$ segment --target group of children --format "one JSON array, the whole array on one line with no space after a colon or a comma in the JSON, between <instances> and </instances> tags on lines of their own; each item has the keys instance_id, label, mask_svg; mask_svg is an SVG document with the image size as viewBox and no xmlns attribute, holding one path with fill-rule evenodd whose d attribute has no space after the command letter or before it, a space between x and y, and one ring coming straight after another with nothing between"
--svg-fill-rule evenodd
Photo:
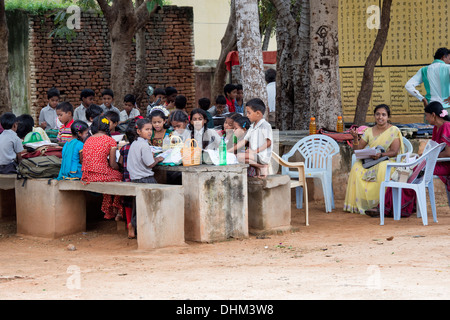
<instances>
[{"instance_id":1,"label":"group of children","mask_svg":"<svg viewBox=\"0 0 450 320\"><path fill-rule=\"evenodd\" d=\"M81 105L75 109L69 102L60 102L59 90L53 88L48 91L48 105L42 109L39 118L39 127L49 133L57 130L56 141L62 146L62 164L58 179L80 180L84 183L121 181L139 183L157 183L152 168L164 159L153 152L155 147L162 147L166 136L178 135L183 141L193 138L197 140L202 149L217 149L223 139L227 144L228 152L235 153L239 162L250 164L249 176L266 177L272 149L272 128L264 118L265 104L259 99L252 99L246 103L245 107L235 105L237 86L227 85L225 89L226 113L221 106L215 105L216 114L224 114L225 120L222 128L211 128L210 100L205 98L198 100L199 107L194 109L188 114L186 110L186 99L179 95L173 87L154 90L154 98L159 104L148 109L147 117L142 117L135 104L134 95L125 95L124 100L124 110L120 111L113 105L114 93L108 89L102 92L102 106L94 104L95 94L93 90L86 89L81 92ZM11 113L6 113L1 116L0 122L4 130L0 135L0 173L11 173L20 160L20 155L23 150L22 141L16 133L18 125L17 117ZM136 234L133 219L134 206L132 198L103 195L102 210L106 219L122 219L125 213L129 237L134 238ZM121 147L117 158L118 142L113 137L118 125L123 125L127 144Z\"/></svg>"}]
</instances>

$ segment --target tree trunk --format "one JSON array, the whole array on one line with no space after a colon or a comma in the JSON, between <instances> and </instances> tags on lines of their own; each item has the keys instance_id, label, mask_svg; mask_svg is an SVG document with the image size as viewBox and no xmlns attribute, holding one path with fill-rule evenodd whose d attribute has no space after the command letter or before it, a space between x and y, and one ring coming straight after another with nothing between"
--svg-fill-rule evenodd
<instances>
[{"instance_id":1,"label":"tree trunk","mask_svg":"<svg viewBox=\"0 0 450 320\"><path fill-rule=\"evenodd\" d=\"M337 117L342 114L342 107L340 91L339 62L338 29L338 8L339 0L315 0L310 2L311 8L311 25L310 29L311 35L310 76L310 98L311 116L315 116L316 122L318 128L326 128L332 130L336 130Z\"/></svg>"},{"instance_id":2,"label":"tree trunk","mask_svg":"<svg viewBox=\"0 0 450 320\"><path fill-rule=\"evenodd\" d=\"M110 6L106 0L97 0L107 22L110 37L111 51L111 87L116 98L114 103L120 110L123 105L123 97L127 94L132 92L131 89L132 84L130 75L131 65L130 58L133 39L137 31L144 27L150 15L159 10L159 6L155 4L153 11L149 13L145 3L155 1L145 0L141 5L135 8L131 0L114 0Z\"/></svg>"},{"instance_id":3,"label":"tree trunk","mask_svg":"<svg viewBox=\"0 0 450 320\"><path fill-rule=\"evenodd\" d=\"M375 40L373 48L368 57L365 64L361 86L361 88L357 98L357 104L355 112L354 123L359 126L366 123L366 117L372 93L374 81L373 76L375 65L380 58L386 42L389 30L390 22L390 15L392 0L384 0L383 4L379 31Z\"/></svg>"},{"instance_id":4,"label":"tree trunk","mask_svg":"<svg viewBox=\"0 0 450 320\"><path fill-rule=\"evenodd\" d=\"M298 0L294 2L290 0L271 0L277 12L276 32L277 36L277 72L276 127L282 130L303 130L308 128L309 124L310 111L309 102L309 59L310 37L309 31L310 25L310 13L309 0Z\"/></svg>"},{"instance_id":5,"label":"tree trunk","mask_svg":"<svg viewBox=\"0 0 450 320\"><path fill-rule=\"evenodd\" d=\"M244 102L254 98L259 98L266 104L266 116L268 115L267 92L264 74L261 40L259 27L258 0L236 0L236 14L237 46L239 54L239 60L241 68L241 74L244 96Z\"/></svg>"},{"instance_id":6,"label":"tree trunk","mask_svg":"<svg viewBox=\"0 0 450 320\"><path fill-rule=\"evenodd\" d=\"M135 37L136 41L136 69L134 82L133 93L136 98L136 103L138 107L141 111L141 113L145 113L148 102L146 91L147 83L146 57L146 46L145 31L145 27L139 29L136 33ZM142 4L144 0L136 0L136 7Z\"/></svg>"},{"instance_id":7,"label":"tree trunk","mask_svg":"<svg viewBox=\"0 0 450 320\"><path fill-rule=\"evenodd\" d=\"M11 112L10 91L9 87L8 72L9 67L8 58L8 39L9 33L7 25L5 9L5 2L2 0L0 3L0 114L3 114L5 112Z\"/></svg>"},{"instance_id":8,"label":"tree trunk","mask_svg":"<svg viewBox=\"0 0 450 320\"><path fill-rule=\"evenodd\" d=\"M226 59L229 52L237 50L236 23L235 0L231 0L230 15L227 27L224 35L221 41L221 52L216 66L213 83L211 95L212 102L214 103L215 98L219 95L223 95L223 90L226 83L227 70L225 64Z\"/></svg>"}]
</instances>

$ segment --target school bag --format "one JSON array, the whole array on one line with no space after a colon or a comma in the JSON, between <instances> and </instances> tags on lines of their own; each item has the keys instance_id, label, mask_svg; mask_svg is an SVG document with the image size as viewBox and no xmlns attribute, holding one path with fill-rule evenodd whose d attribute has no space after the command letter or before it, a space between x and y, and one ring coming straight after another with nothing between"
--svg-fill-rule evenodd
<instances>
[{"instance_id":1,"label":"school bag","mask_svg":"<svg viewBox=\"0 0 450 320\"><path fill-rule=\"evenodd\" d=\"M40 156L31 158L24 159L19 163L17 171L18 175L18 179L26 179L31 178L33 179L46 178L50 179L58 177L61 166L62 159L61 159L56 156Z\"/></svg>"}]
</instances>

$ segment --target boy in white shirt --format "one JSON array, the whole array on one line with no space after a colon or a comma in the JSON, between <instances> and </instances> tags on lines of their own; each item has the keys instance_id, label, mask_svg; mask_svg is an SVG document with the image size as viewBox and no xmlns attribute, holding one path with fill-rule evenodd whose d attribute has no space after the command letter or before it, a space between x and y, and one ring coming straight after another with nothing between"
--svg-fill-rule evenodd
<instances>
[{"instance_id":1,"label":"boy in white shirt","mask_svg":"<svg viewBox=\"0 0 450 320\"><path fill-rule=\"evenodd\" d=\"M252 124L246 134L243 140L234 146L233 151L238 150L247 145L248 147L245 152L237 155L238 161L242 163L248 163L255 171L254 175L250 170L249 172L251 176L255 175L260 178L265 178L268 173L268 166L270 162L273 146L272 148L273 136L271 125L264 119L264 115L266 108L264 103L259 97L246 102L246 114Z\"/></svg>"}]
</instances>

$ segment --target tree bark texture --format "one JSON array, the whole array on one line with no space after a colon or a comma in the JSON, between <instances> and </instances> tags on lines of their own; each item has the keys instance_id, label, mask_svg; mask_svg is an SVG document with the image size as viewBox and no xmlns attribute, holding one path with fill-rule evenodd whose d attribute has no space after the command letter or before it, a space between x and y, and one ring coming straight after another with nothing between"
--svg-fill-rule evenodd
<instances>
[{"instance_id":1,"label":"tree bark texture","mask_svg":"<svg viewBox=\"0 0 450 320\"><path fill-rule=\"evenodd\" d=\"M244 96L244 101L248 101L254 98L259 98L266 104L266 117L268 113L267 92L263 67L263 61L261 41L259 26L258 4L257 0L236 0L235 4L236 14L237 46L239 54L239 60L241 68L241 74Z\"/></svg>"},{"instance_id":2,"label":"tree bark texture","mask_svg":"<svg viewBox=\"0 0 450 320\"><path fill-rule=\"evenodd\" d=\"M159 6L155 5L153 11L149 13L145 3L150 2L150 0L145 1L140 5L135 8L131 0L114 0L110 6L106 0L98 0L99 5L105 17L110 35L111 53L111 87L116 98L115 105L120 109L123 105L123 98L126 94L131 93L132 84L130 75L131 67L130 57L131 53L132 42L137 30L141 29L146 23L151 14L159 10Z\"/></svg>"},{"instance_id":3,"label":"tree bark texture","mask_svg":"<svg viewBox=\"0 0 450 320\"><path fill-rule=\"evenodd\" d=\"M7 25L5 9L5 4L4 0L1 0L0 3L0 114L3 114L5 112L11 112L12 108L10 98L10 93L8 75L9 64L8 61L8 39L9 33Z\"/></svg>"},{"instance_id":4,"label":"tree bark texture","mask_svg":"<svg viewBox=\"0 0 450 320\"><path fill-rule=\"evenodd\" d=\"M223 90L225 85L227 81L227 70L225 64L226 59L229 52L237 50L236 23L235 0L231 0L230 15L227 27L224 35L221 41L221 52L216 66L212 88L211 97L212 103L214 103L215 99L218 95L224 95Z\"/></svg>"},{"instance_id":5,"label":"tree bark texture","mask_svg":"<svg viewBox=\"0 0 450 320\"><path fill-rule=\"evenodd\" d=\"M276 125L280 130L300 130L307 129L309 125L310 110L309 99L310 82L309 77L310 23L310 7L309 0L271 0L277 12L276 32L277 36L277 56Z\"/></svg>"},{"instance_id":6,"label":"tree bark texture","mask_svg":"<svg viewBox=\"0 0 450 320\"><path fill-rule=\"evenodd\" d=\"M141 113L145 113L148 102L146 91L147 85L146 56L146 47L145 34L146 36L145 27L138 29L135 36L136 40L136 70L134 82L133 93L136 98L136 103L141 112ZM145 1L141 0L136 0L136 6L140 5Z\"/></svg>"},{"instance_id":7,"label":"tree bark texture","mask_svg":"<svg viewBox=\"0 0 450 320\"><path fill-rule=\"evenodd\" d=\"M363 74L363 78L361 84L361 88L357 98L357 104L353 123L359 126L366 123L366 117L373 89L374 81L373 77L375 65L381 56L388 36L390 24L390 16L392 0L383 0L382 12L380 22L380 29L379 29L372 49L366 61Z\"/></svg>"},{"instance_id":8,"label":"tree bark texture","mask_svg":"<svg viewBox=\"0 0 450 320\"><path fill-rule=\"evenodd\" d=\"M310 2L311 8L311 19L310 34L311 40L310 63L310 98L311 116L316 118L316 123L318 128L326 128L332 130L336 130L337 117L342 115L342 107L340 89L339 64L338 27L338 8L339 0L315 0Z\"/></svg>"}]
</instances>

